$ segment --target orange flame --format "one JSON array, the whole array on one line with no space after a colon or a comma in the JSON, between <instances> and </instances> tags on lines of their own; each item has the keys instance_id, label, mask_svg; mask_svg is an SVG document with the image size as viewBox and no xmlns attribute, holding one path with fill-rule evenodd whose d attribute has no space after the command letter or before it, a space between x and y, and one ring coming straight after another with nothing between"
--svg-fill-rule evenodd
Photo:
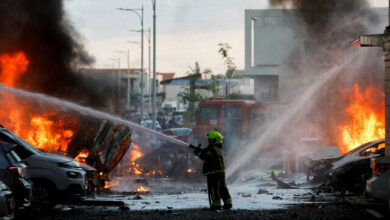
<instances>
[{"instance_id":1,"label":"orange flame","mask_svg":"<svg viewBox=\"0 0 390 220\"><path fill-rule=\"evenodd\" d=\"M137 189L136 192L139 193L144 193L148 191L146 188L141 185L143 184L140 184Z\"/></svg>"},{"instance_id":2,"label":"orange flame","mask_svg":"<svg viewBox=\"0 0 390 220\"><path fill-rule=\"evenodd\" d=\"M34 146L46 151L60 153L66 151L68 145L78 128L78 117L66 115L62 116L56 111L54 106L50 111L46 109L39 111L36 105L29 100L21 98L5 92L0 92L0 116L2 119L1 123L7 128ZM29 62L26 56L22 51L14 54L6 54L0 55L1 75L0 81L13 88L17 85L17 81L27 70Z\"/></svg>"},{"instance_id":3,"label":"orange flame","mask_svg":"<svg viewBox=\"0 0 390 220\"><path fill-rule=\"evenodd\" d=\"M187 173L192 173L196 172L196 170L191 168L188 168L187 171Z\"/></svg>"},{"instance_id":4,"label":"orange flame","mask_svg":"<svg viewBox=\"0 0 390 220\"><path fill-rule=\"evenodd\" d=\"M339 143L341 153L345 153L367 142L385 137L385 113L384 92L374 87L369 87L363 92L356 83L346 94L347 99L352 101L345 111L350 116L351 120L347 123L339 126L339 128L341 135Z\"/></svg>"},{"instance_id":5,"label":"orange flame","mask_svg":"<svg viewBox=\"0 0 390 220\"><path fill-rule=\"evenodd\" d=\"M140 150L138 145L135 144L134 143L131 151L130 154L130 161L132 162L143 156L143 154Z\"/></svg>"},{"instance_id":6,"label":"orange flame","mask_svg":"<svg viewBox=\"0 0 390 220\"><path fill-rule=\"evenodd\" d=\"M18 52L11 55L9 54L4 54L0 56L1 74L0 72L1 81L4 83L9 87L14 87L16 86L16 82L19 78L19 77L25 73L29 64L29 62L26 57L26 55L22 52Z\"/></svg>"},{"instance_id":7,"label":"orange flame","mask_svg":"<svg viewBox=\"0 0 390 220\"><path fill-rule=\"evenodd\" d=\"M79 162L82 163L86 163L86 160L89 155L89 152L86 150L84 150L80 152L74 159Z\"/></svg>"}]
</instances>

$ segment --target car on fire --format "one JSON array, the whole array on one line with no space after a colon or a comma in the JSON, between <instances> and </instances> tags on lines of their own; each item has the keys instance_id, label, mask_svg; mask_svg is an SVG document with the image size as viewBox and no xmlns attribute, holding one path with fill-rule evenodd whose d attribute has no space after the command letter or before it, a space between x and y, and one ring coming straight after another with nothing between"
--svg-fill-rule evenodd
<instances>
[{"instance_id":1,"label":"car on fire","mask_svg":"<svg viewBox=\"0 0 390 220\"><path fill-rule=\"evenodd\" d=\"M32 184L28 178L27 166L24 164L14 150L15 146L4 142L0 142L0 180L8 186L12 191L15 202L17 207L26 207L30 206L32 198Z\"/></svg>"},{"instance_id":2,"label":"car on fire","mask_svg":"<svg viewBox=\"0 0 390 220\"><path fill-rule=\"evenodd\" d=\"M372 158L384 156L385 143L384 139L374 141L368 142L344 154L339 157L322 159L318 160L312 160L308 159L305 163L307 170L307 179L312 182L318 182L328 180L330 175L336 176L342 171L351 166L359 164L360 163L356 161L364 160L368 160L364 163L369 165L368 161Z\"/></svg>"},{"instance_id":3,"label":"car on fire","mask_svg":"<svg viewBox=\"0 0 390 220\"><path fill-rule=\"evenodd\" d=\"M33 188L33 205L43 208L49 208L55 205L57 201L71 197L80 197L85 195L88 185L85 171L78 162L71 158L53 154L44 153L39 150L5 128L0 128L0 140L15 145L13 149L28 167L28 174L34 185Z\"/></svg>"},{"instance_id":4,"label":"car on fire","mask_svg":"<svg viewBox=\"0 0 390 220\"><path fill-rule=\"evenodd\" d=\"M0 183L0 219L2 218L6 218L11 219L14 217L15 205L15 200L14 200L12 192L7 185L5 185L1 180Z\"/></svg>"}]
</instances>

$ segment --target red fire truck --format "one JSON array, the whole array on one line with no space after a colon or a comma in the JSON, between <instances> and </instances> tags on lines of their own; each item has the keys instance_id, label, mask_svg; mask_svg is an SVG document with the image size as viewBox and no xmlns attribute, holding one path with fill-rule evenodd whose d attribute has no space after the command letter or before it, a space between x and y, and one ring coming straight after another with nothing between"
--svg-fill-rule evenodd
<instances>
[{"instance_id":1,"label":"red fire truck","mask_svg":"<svg viewBox=\"0 0 390 220\"><path fill-rule=\"evenodd\" d=\"M249 137L251 129L262 123L263 117L262 117L265 107L250 100L226 100L213 98L200 103L196 113L196 125L193 130L195 142L200 143L205 147L207 144L207 140L206 136L208 132L216 130L222 133L224 137L224 146L230 148L231 145L236 144Z\"/></svg>"}]
</instances>

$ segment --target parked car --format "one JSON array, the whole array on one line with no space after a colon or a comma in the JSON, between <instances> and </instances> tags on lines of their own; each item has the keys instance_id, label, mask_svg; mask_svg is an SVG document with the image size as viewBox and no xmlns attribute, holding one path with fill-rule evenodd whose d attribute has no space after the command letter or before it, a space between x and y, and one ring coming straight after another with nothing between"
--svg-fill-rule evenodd
<instances>
[{"instance_id":1,"label":"parked car","mask_svg":"<svg viewBox=\"0 0 390 220\"><path fill-rule=\"evenodd\" d=\"M192 133L192 129L188 128L171 128L163 131L164 134L168 135L185 142L189 143Z\"/></svg>"},{"instance_id":2,"label":"parked car","mask_svg":"<svg viewBox=\"0 0 390 220\"><path fill-rule=\"evenodd\" d=\"M366 190L368 194L375 198L384 200L388 200L390 206L390 157L379 157L381 158L376 158L371 160L372 173L372 177L371 178L367 180Z\"/></svg>"},{"instance_id":3,"label":"parked car","mask_svg":"<svg viewBox=\"0 0 390 220\"><path fill-rule=\"evenodd\" d=\"M172 116L176 116L179 115L184 116L184 113L187 111L183 110L175 110L177 111L173 111L171 114Z\"/></svg>"},{"instance_id":4,"label":"parked car","mask_svg":"<svg viewBox=\"0 0 390 220\"><path fill-rule=\"evenodd\" d=\"M11 145L7 143L0 142L0 180L8 186L12 190L13 194L17 207L25 207L30 206L32 198L32 184L28 178L27 166L23 163L19 157L14 151L16 145Z\"/></svg>"},{"instance_id":5,"label":"parked car","mask_svg":"<svg viewBox=\"0 0 390 220\"><path fill-rule=\"evenodd\" d=\"M99 187L100 183L99 184L99 179L98 174L96 169L86 164L80 163L81 167L85 170L87 179L88 186L87 190L87 194L89 195L97 191Z\"/></svg>"},{"instance_id":6,"label":"parked car","mask_svg":"<svg viewBox=\"0 0 390 220\"><path fill-rule=\"evenodd\" d=\"M7 185L5 185L1 180L0 182L0 218L5 218L12 219L14 216L15 206L15 200L14 200L12 192Z\"/></svg>"},{"instance_id":7,"label":"parked car","mask_svg":"<svg viewBox=\"0 0 390 220\"><path fill-rule=\"evenodd\" d=\"M359 164L355 161L366 159L368 160L364 163L369 166L369 162L370 158L372 158L384 156L385 144L385 139L380 139L366 143L354 149L339 157L319 160L310 160L306 162L307 172L307 178L310 180L315 182L328 180L330 173L336 174L348 167L352 166L354 164Z\"/></svg>"},{"instance_id":8,"label":"parked car","mask_svg":"<svg viewBox=\"0 0 390 220\"><path fill-rule=\"evenodd\" d=\"M178 128L183 127L183 115L174 115L176 116L172 116L168 123L169 128Z\"/></svg>"},{"instance_id":9,"label":"parked car","mask_svg":"<svg viewBox=\"0 0 390 220\"><path fill-rule=\"evenodd\" d=\"M0 128L0 140L16 145L15 146L14 150L28 167L28 173L30 178L34 185L33 190L33 203L38 206L46 208L52 207L58 200L73 197L81 197L85 195L87 188L87 180L85 171L78 162L71 158L53 154L48 154L42 152L11 132L4 128Z\"/></svg>"},{"instance_id":10,"label":"parked car","mask_svg":"<svg viewBox=\"0 0 390 220\"><path fill-rule=\"evenodd\" d=\"M144 120L140 122L141 126L148 127L148 128L152 128L152 124L153 124L152 120ZM157 122L159 121L155 121L155 127L157 131L161 131L161 127L159 123Z\"/></svg>"}]
</instances>

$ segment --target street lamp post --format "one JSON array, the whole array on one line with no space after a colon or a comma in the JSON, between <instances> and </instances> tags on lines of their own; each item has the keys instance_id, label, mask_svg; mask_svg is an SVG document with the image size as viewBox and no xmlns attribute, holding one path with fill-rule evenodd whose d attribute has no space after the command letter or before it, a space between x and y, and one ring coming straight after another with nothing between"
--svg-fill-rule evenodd
<instances>
[{"instance_id":1,"label":"street lamp post","mask_svg":"<svg viewBox=\"0 0 390 220\"><path fill-rule=\"evenodd\" d=\"M143 4L141 8L142 9L130 9L120 8L117 10L129 11L134 13L139 17L141 24L141 86L140 84L141 90L141 119L143 119L144 115L144 75L143 77L144 71L144 65L143 67L144 59L144 9ZM141 11L141 14L138 12Z\"/></svg>"},{"instance_id":2,"label":"street lamp post","mask_svg":"<svg viewBox=\"0 0 390 220\"><path fill-rule=\"evenodd\" d=\"M113 73L114 69L114 63L109 63L111 64L104 64L105 67L109 67L111 71L111 78L113 82L115 81L114 72ZM113 88L112 93L112 99L116 98L115 97L115 91ZM111 59L110 60L111 62ZM115 86L115 83L114 84Z\"/></svg>"},{"instance_id":3,"label":"street lamp post","mask_svg":"<svg viewBox=\"0 0 390 220\"><path fill-rule=\"evenodd\" d=\"M117 51L115 52L122 53L126 53L127 55L128 73L127 77L126 78L126 96L126 110L129 111L130 109L131 104L130 89L130 58L130 50L126 50L128 51Z\"/></svg>"},{"instance_id":4,"label":"street lamp post","mask_svg":"<svg viewBox=\"0 0 390 220\"><path fill-rule=\"evenodd\" d=\"M156 0L151 0L153 5L153 76L152 89L153 101L152 120L152 128L155 129L156 115Z\"/></svg>"},{"instance_id":5,"label":"street lamp post","mask_svg":"<svg viewBox=\"0 0 390 220\"><path fill-rule=\"evenodd\" d=\"M149 113L151 112L152 108L152 85L151 87L152 81L151 83L152 79L151 74L152 73L151 64L151 30L150 28L145 32L147 33L148 43L148 78L147 82L148 96L148 107ZM131 30L129 31L136 32L141 32L141 30Z\"/></svg>"},{"instance_id":6,"label":"street lamp post","mask_svg":"<svg viewBox=\"0 0 390 220\"><path fill-rule=\"evenodd\" d=\"M149 26L148 33L148 79L149 101L149 112L151 111L152 107L152 98L151 81L151 40L151 31Z\"/></svg>"},{"instance_id":7,"label":"street lamp post","mask_svg":"<svg viewBox=\"0 0 390 220\"><path fill-rule=\"evenodd\" d=\"M119 84L117 84L118 88L118 98L120 98L120 92L121 88L120 83L121 74L120 63L120 58L113 58L108 60L113 61L117 61L118 63L118 71L117 75L118 79L117 83Z\"/></svg>"}]
</instances>

